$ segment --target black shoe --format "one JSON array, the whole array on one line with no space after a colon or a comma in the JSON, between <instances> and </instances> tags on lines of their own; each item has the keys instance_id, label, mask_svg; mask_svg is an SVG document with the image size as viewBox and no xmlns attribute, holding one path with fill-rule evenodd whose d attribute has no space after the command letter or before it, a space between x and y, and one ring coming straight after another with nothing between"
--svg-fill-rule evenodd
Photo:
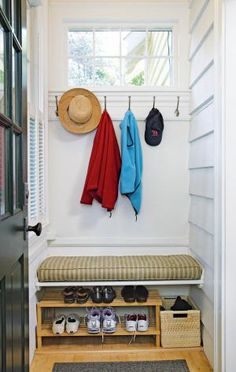
<instances>
[{"instance_id":1,"label":"black shoe","mask_svg":"<svg viewBox=\"0 0 236 372\"><path fill-rule=\"evenodd\" d=\"M192 310L192 306L185 300L183 299L179 296L178 296L174 304L171 308L171 310L177 311L180 310L180 311L183 310Z\"/></svg>"},{"instance_id":2,"label":"black shoe","mask_svg":"<svg viewBox=\"0 0 236 372\"><path fill-rule=\"evenodd\" d=\"M115 291L112 287L108 286L107 286L103 288L102 294L103 302L106 303L110 303L114 300L116 296L116 292Z\"/></svg>"},{"instance_id":3,"label":"black shoe","mask_svg":"<svg viewBox=\"0 0 236 372\"><path fill-rule=\"evenodd\" d=\"M90 296L92 300L92 302L97 303L101 303L103 302L103 298L102 287L96 286L98 287L93 287L91 291Z\"/></svg>"},{"instance_id":4,"label":"black shoe","mask_svg":"<svg viewBox=\"0 0 236 372\"><path fill-rule=\"evenodd\" d=\"M135 293L137 302L146 302L148 297L148 292L147 288L141 285L140 286L136 286L136 290Z\"/></svg>"},{"instance_id":5,"label":"black shoe","mask_svg":"<svg viewBox=\"0 0 236 372\"><path fill-rule=\"evenodd\" d=\"M67 287L63 290L64 302L65 303L71 304L75 302L75 293L76 287Z\"/></svg>"},{"instance_id":6,"label":"black shoe","mask_svg":"<svg viewBox=\"0 0 236 372\"><path fill-rule=\"evenodd\" d=\"M121 292L121 294L125 302L135 302L135 287L133 286L127 286L123 287L123 288Z\"/></svg>"},{"instance_id":7,"label":"black shoe","mask_svg":"<svg viewBox=\"0 0 236 372\"><path fill-rule=\"evenodd\" d=\"M88 288L80 287L79 287L75 290L75 294L76 302L80 304L83 304L87 302L89 298L90 294L90 290Z\"/></svg>"}]
</instances>

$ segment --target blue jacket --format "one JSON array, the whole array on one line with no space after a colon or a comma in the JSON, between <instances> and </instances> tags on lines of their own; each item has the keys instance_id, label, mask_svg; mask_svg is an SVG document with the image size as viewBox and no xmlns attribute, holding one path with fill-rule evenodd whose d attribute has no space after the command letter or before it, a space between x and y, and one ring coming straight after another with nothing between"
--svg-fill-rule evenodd
<instances>
[{"instance_id":1,"label":"blue jacket","mask_svg":"<svg viewBox=\"0 0 236 372\"><path fill-rule=\"evenodd\" d=\"M120 182L120 190L121 194L126 195L129 199L135 211L136 215L139 213L141 205L142 185L141 181L143 164L142 159L142 150L139 135L136 119L131 111L127 111L124 118L120 124L121 134L121 156L122 160Z\"/></svg>"}]
</instances>

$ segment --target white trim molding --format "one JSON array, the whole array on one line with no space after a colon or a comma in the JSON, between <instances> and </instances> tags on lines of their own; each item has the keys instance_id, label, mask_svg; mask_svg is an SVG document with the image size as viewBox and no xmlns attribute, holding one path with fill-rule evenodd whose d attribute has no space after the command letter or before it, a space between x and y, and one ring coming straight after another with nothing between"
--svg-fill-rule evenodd
<instances>
[{"instance_id":1,"label":"white trim molding","mask_svg":"<svg viewBox=\"0 0 236 372\"><path fill-rule=\"evenodd\" d=\"M128 247L150 247L154 248L161 247L188 247L189 242L187 237L175 237L171 238L167 237L155 238L141 238L105 237L96 237L92 238L86 237L73 237L75 238L67 237L62 237L50 236L50 233L47 237L49 247L120 247L124 247L124 249Z\"/></svg>"},{"instance_id":2,"label":"white trim molding","mask_svg":"<svg viewBox=\"0 0 236 372\"><path fill-rule=\"evenodd\" d=\"M93 92L98 98L102 108L104 105L104 96L107 96L107 108L113 120L118 121L122 120L124 114L128 107L128 96L131 96L131 107L135 114L138 121L142 121L146 119L147 113L147 106L149 105L151 110L153 103L153 98L155 95L156 103L156 107L161 111L166 122L181 122L190 120L189 112L190 110L190 90L185 90L163 89L160 90L152 88L134 88L128 89L124 87L120 88L85 88L93 91ZM61 97L64 92L62 91L50 91L48 99L49 113L49 121L59 120L58 119L55 112L56 110L56 103L55 96ZM177 96L181 97L179 107L180 115L177 117L175 113L177 102Z\"/></svg>"},{"instance_id":3,"label":"white trim molding","mask_svg":"<svg viewBox=\"0 0 236 372\"><path fill-rule=\"evenodd\" d=\"M135 285L158 286L165 286L188 285L197 285L200 287L204 284L203 275L202 276L199 280L162 280L142 281L144 280L136 281L91 281L87 282L83 281L82 282L78 281L68 282L36 282L36 288L49 287L82 286L86 285L87 286L97 286L99 283L99 286L107 286L109 282L110 287L111 286L119 286L117 287L128 285Z\"/></svg>"}]
</instances>

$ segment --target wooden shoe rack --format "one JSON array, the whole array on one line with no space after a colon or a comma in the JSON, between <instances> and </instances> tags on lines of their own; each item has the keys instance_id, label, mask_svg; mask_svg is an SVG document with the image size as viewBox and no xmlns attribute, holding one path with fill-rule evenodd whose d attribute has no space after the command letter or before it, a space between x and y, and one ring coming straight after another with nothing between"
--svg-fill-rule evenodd
<instances>
[{"instance_id":1,"label":"wooden shoe rack","mask_svg":"<svg viewBox=\"0 0 236 372\"><path fill-rule=\"evenodd\" d=\"M85 325L81 320L81 323L78 332L74 334L67 334L66 332L60 335L54 335L52 331L52 322L56 313L60 312L61 313L70 311L72 313L82 309L85 315L86 308L95 307L103 308L108 306L115 308L132 308L127 311L136 313L140 311L140 308L146 308L150 320L149 329L145 332L135 332L135 342L131 342L134 349L139 342L139 339L143 346L148 342L153 348L160 347L160 311L161 299L157 290L150 290L147 302L143 303L133 302L135 303L125 303L120 294L120 290L116 289L117 295L116 299L110 304L100 303L102 304L95 304L90 300L83 304L74 303L72 304L66 304L63 299L62 290L50 290L45 289L41 296L41 298L37 304L37 349L45 349L60 346L60 349L69 344L71 345L75 344L78 348L81 342L84 345L93 338L92 343L96 338L98 343L106 344L110 342L115 347L116 340L129 346L132 337L132 333L126 331L124 324L124 319L121 318L121 323L119 324L115 333L107 335L102 333L96 334L89 334Z\"/></svg>"}]
</instances>

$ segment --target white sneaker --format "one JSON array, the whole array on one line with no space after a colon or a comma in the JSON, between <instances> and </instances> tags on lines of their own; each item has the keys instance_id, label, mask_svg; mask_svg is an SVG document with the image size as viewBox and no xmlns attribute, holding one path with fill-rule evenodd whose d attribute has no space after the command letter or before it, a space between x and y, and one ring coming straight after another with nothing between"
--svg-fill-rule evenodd
<instances>
[{"instance_id":1,"label":"white sneaker","mask_svg":"<svg viewBox=\"0 0 236 372\"><path fill-rule=\"evenodd\" d=\"M58 315L57 316L53 322L52 330L54 334L62 334L65 330L65 316L62 314Z\"/></svg>"},{"instance_id":2,"label":"white sneaker","mask_svg":"<svg viewBox=\"0 0 236 372\"><path fill-rule=\"evenodd\" d=\"M130 332L135 332L137 328L137 315L135 314L127 314L125 317L125 326L127 331Z\"/></svg>"},{"instance_id":3,"label":"white sneaker","mask_svg":"<svg viewBox=\"0 0 236 372\"><path fill-rule=\"evenodd\" d=\"M67 316L66 321L66 332L70 334L71 333L76 333L78 330L80 322L78 316L75 314L71 314Z\"/></svg>"},{"instance_id":4,"label":"white sneaker","mask_svg":"<svg viewBox=\"0 0 236 372\"><path fill-rule=\"evenodd\" d=\"M88 333L95 334L100 332L101 324L101 312L99 309L93 308L89 310L87 315L86 317L87 329Z\"/></svg>"},{"instance_id":5,"label":"white sneaker","mask_svg":"<svg viewBox=\"0 0 236 372\"><path fill-rule=\"evenodd\" d=\"M148 330L149 324L147 317L145 314L138 314L137 319L137 331L144 332Z\"/></svg>"},{"instance_id":6,"label":"white sneaker","mask_svg":"<svg viewBox=\"0 0 236 372\"><path fill-rule=\"evenodd\" d=\"M104 333L112 333L116 332L117 328L118 317L114 310L111 308L104 308L102 312L102 329Z\"/></svg>"}]
</instances>

